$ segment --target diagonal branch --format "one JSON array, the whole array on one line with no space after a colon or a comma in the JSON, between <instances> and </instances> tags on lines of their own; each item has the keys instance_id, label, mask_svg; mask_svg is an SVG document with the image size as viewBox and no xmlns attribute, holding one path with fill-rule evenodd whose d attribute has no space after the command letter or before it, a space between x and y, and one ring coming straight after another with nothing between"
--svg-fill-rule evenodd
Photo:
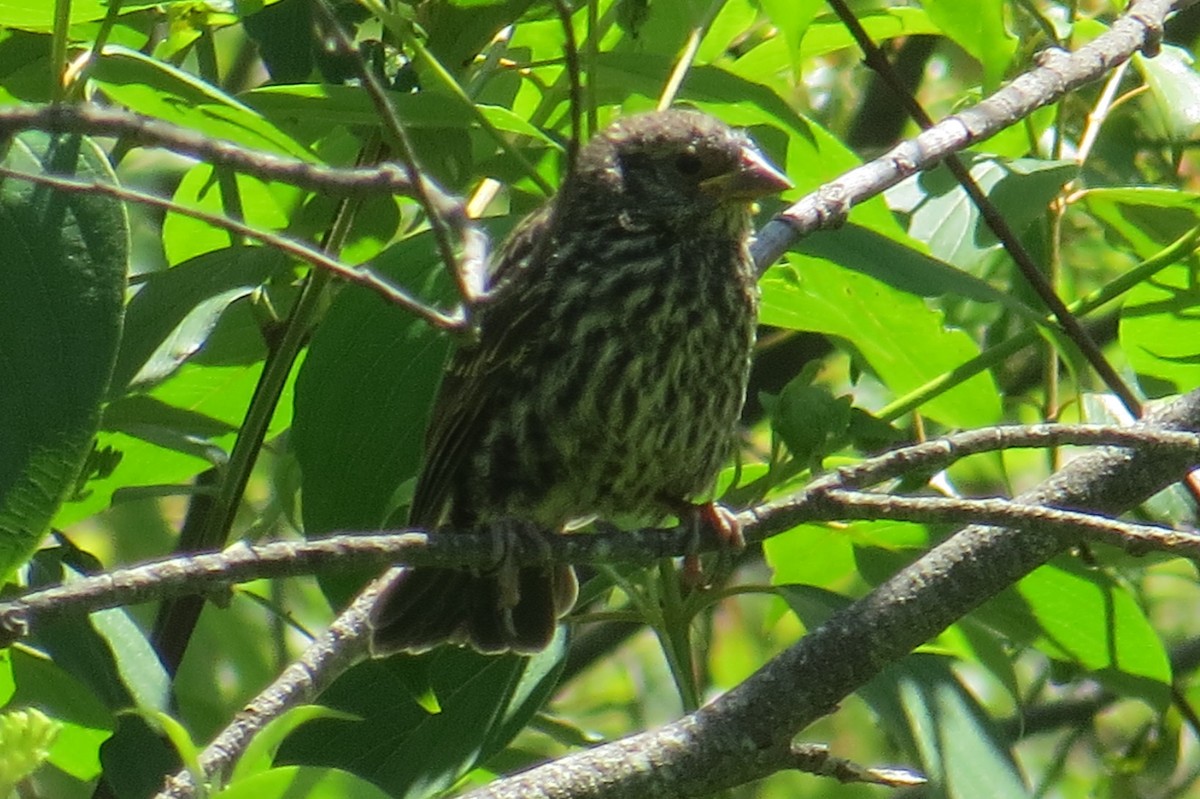
<instances>
[{"instance_id":1,"label":"diagonal branch","mask_svg":"<svg viewBox=\"0 0 1200 799\"><path fill-rule=\"evenodd\" d=\"M583 799L640 799L706 795L789 768L791 737L834 709L848 695L977 606L1064 550L1064 540L1032 530L974 526L964 529L863 598L837 614L728 693L703 708L668 725L578 753L488 785L467 795L472 799L533 799L539 797ZM1083 507L1112 514L1131 507L1179 479L1190 465L1190 457L1170 458L1110 449L1077 459L1037 488L1019 497L1026 504ZM1200 391L1191 392L1137 425L1200 430Z\"/></svg>"},{"instance_id":2,"label":"diagonal branch","mask_svg":"<svg viewBox=\"0 0 1200 799\"><path fill-rule=\"evenodd\" d=\"M885 665L900 658L998 592L1066 548L1068 539L1034 526L1016 528L968 527L835 617L721 699L665 727L569 756L526 773L497 781L472 797L639 797L702 795L796 765L790 738L874 676ZM201 762L206 775L226 774L258 730L288 708L309 701L367 650L369 601L364 595L344 613L202 753ZM1193 445L1175 448L1104 449L1074 461L1035 490L1019 498L1024 505L1086 507L1113 514L1133 506L1175 481L1198 461ZM1200 391L1195 391L1151 414L1134 429L1200 430ZM195 796L195 789L186 771L170 778L159 799ZM763 534L787 520L761 511L747 514ZM585 538L558 535L559 542ZM376 590L391 572L367 590Z\"/></svg>"},{"instance_id":3,"label":"diagonal branch","mask_svg":"<svg viewBox=\"0 0 1200 799\"><path fill-rule=\"evenodd\" d=\"M1051 312L1067 337L1072 341L1105 384L1122 402L1126 409L1134 416L1141 415L1141 401L1108 361L1093 338L1059 296L999 209L993 204L957 154L951 154L942 161L978 210L991 231L995 234L1025 280ZM863 51L866 64L884 79L913 120L926 131L934 125L932 120L895 73L883 52L873 41L843 0L829 0L830 5Z\"/></svg>"},{"instance_id":4,"label":"diagonal branch","mask_svg":"<svg viewBox=\"0 0 1200 799\"><path fill-rule=\"evenodd\" d=\"M949 156L1008 127L1081 86L1095 81L1142 49L1152 54L1157 48L1167 13L1192 5L1198 0L1134 0L1108 31L1073 52L1055 50L1043 51L1039 66L1023 74L981 102L947 118L881 156L828 183L782 212L759 232L752 250L760 272L767 270L798 238L819 229L833 227L843 222L851 206L863 202Z\"/></svg>"}]
</instances>

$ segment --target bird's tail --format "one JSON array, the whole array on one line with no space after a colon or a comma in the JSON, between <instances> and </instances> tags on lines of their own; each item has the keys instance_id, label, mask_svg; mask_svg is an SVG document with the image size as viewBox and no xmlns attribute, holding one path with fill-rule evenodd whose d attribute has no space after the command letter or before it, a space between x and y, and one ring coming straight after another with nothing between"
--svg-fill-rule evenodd
<instances>
[{"instance_id":1,"label":"bird's tail","mask_svg":"<svg viewBox=\"0 0 1200 799\"><path fill-rule=\"evenodd\" d=\"M573 570L567 566L520 567L481 575L459 570L433 568L404 571L387 587L372 616L372 651L377 655L401 651L422 652L444 643L466 644L483 653L519 652L532 653L545 649L553 638L558 619L569 611L577 595L577 583Z\"/></svg>"}]
</instances>

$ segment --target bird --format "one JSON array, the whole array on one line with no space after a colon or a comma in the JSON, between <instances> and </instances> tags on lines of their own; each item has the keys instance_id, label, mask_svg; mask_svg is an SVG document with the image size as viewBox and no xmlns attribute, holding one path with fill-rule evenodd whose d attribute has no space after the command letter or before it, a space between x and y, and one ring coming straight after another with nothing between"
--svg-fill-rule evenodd
<instances>
[{"instance_id":1,"label":"bird","mask_svg":"<svg viewBox=\"0 0 1200 799\"><path fill-rule=\"evenodd\" d=\"M681 108L622 116L583 145L554 198L519 223L490 262L489 290L473 310L478 336L458 346L448 360L426 432L425 451L408 518L414 527L462 531L512 523L559 532L578 519L644 518L661 520L670 515L720 520L711 503L694 504L712 485L735 444L755 338L759 288L750 251L752 207L757 200L792 187L788 178L770 163L748 135L701 111ZM535 653L546 648L577 597L577 581L569 565L503 566L489 573L431 567L404 570L385 588L370 617L373 653L422 652L444 643L467 645L482 653Z\"/></svg>"}]
</instances>

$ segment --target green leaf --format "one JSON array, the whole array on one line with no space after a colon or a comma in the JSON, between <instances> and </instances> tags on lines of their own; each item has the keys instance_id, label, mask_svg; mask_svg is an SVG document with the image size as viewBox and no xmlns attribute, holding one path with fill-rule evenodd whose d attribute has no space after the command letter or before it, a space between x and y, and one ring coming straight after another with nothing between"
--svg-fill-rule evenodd
<instances>
[{"instance_id":1,"label":"green leaf","mask_svg":"<svg viewBox=\"0 0 1200 799\"><path fill-rule=\"evenodd\" d=\"M1137 603L1127 590L1101 570L1084 568L1076 559L1062 556L1049 565L1041 567L976 611L976 617L1020 643L1028 643L1055 659L1078 665L1091 676L1123 695L1139 698L1161 711L1170 703L1171 667L1162 642Z\"/></svg>"},{"instance_id":2,"label":"green leaf","mask_svg":"<svg viewBox=\"0 0 1200 799\"><path fill-rule=\"evenodd\" d=\"M55 664L89 687L93 694L110 708L119 709L133 705L153 709L161 709L167 707L171 681L144 633L132 622L123 608L114 608L92 613L76 612L41 622L34 628L32 640L53 659ZM35 555L29 570L31 587L38 588L69 583L79 580L82 569L95 567L95 559L86 553L67 546L40 549Z\"/></svg>"},{"instance_id":3,"label":"green leaf","mask_svg":"<svg viewBox=\"0 0 1200 799\"><path fill-rule=\"evenodd\" d=\"M250 293L288 265L288 258L278 251L263 247L235 247L206 253L170 269L149 275L141 284L126 310L125 330L113 376L112 395L120 397L131 385L139 387L160 382L203 346L222 315L232 303Z\"/></svg>"},{"instance_id":4,"label":"green leaf","mask_svg":"<svg viewBox=\"0 0 1200 799\"><path fill-rule=\"evenodd\" d=\"M856 573L854 550L850 538L840 530L824 524L804 524L786 532L772 537L763 542L763 551L766 562L772 570L771 582L774 586L800 584L823 586L835 586Z\"/></svg>"},{"instance_id":5,"label":"green leaf","mask_svg":"<svg viewBox=\"0 0 1200 799\"><path fill-rule=\"evenodd\" d=\"M978 347L963 331L946 328L940 311L932 310L918 297L896 290L872 278L844 270L824 260L792 254L789 265L774 266L760 282L762 289L761 323L784 328L820 332L849 340L893 393L898 397L950 371L978 354ZM945 424L958 427L972 427L995 422L1000 417L999 392L989 374L978 374L938 395L922 406L922 410Z\"/></svg>"},{"instance_id":6,"label":"green leaf","mask_svg":"<svg viewBox=\"0 0 1200 799\"><path fill-rule=\"evenodd\" d=\"M98 428L100 402L107 388L120 336L128 254L128 225L123 204L96 194L68 194L7 177L0 184L0 280L6 289L0 293L0 404L0 583L25 561L41 539L55 511L72 488ZM90 141L75 136L53 137L31 132L12 140L4 163L8 168L35 173L51 171L93 181L116 182L104 156Z\"/></svg>"},{"instance_id":7,"label":"green leaf","mask_svg":"<svg viewBox=\"0 0 1200 799\"><path fill-rule=\"evenodd\" d=\"M230 778L231 783L246 779L253 775L269 771L275 756L284 739L303 724L318 719L332 719L348 721L359 720L356 716L329 708L316 705L304 705L289 709L279 716L273 719L254 736L239 759Z\"/></svg>"},{"instance_id":8,"label":"green leaf","mask_svg":"<svg viewBox=\"0 0 1200 799\"><path fill-rule=\"evenodd\" d=\"M1146 58L1139 53L1135 55L1133 63L1142 74L1150 91L1149 97L1152 104L1154 118L1161 123L1169 140L1177 142L1184 142L1190 139L1200 124L1200 76L1195 72L1193 56L1184 49L1165 44L1153 58Z\"/></svg>"},{"instance_id":9,"label":"green leaf","mask_svg":"<svg viewBox=\"0 0 1200 799\"><path fill-rule=\"evenodd\" d=\"M50 100L51 83L47 78L51 53L51 37L10 29L6 30L0 29L0 103L44 103Z\"/></svg>"},{"instance_id":10,"label":"green leaf","mask_svg":"<svg viewBox=\"0 0 1200 799\"><path fill-rule=\"evenodd\" d=\"M227 184L235 188L242 212L240 221L257 229L272 232L283 232L291 225L307 193L294 187L276 183L268 183L237 173ZM163 249L169 264L176 267L191 259L206 253L228 249L240 240L239 235L187 215L171 211L167 215L162 228ZM172 198L176 204L220 215L231 215L220 187L216 169L202 162L191 168L179 183Z\"/></svg>"},{"instance_id":11,"label":"green leaf","mask_svg":"<svg viewBox=\"0 0 1200 799\"><path fill-rule=\"evenodd\" d=\"M920 770L930 781L929 794L954 799L1024 799L1031 795L1013 755L996 725L977 699L952 670L950 658L917 652L885 670L859 692L880 718L886 731L900 741L905 749L919 758Z\"/></svg>"},{"instance_id":12,"label":"green leaf","mask_svg":"<svg viewBox=\"0 0 1200 799\"><path fill-rule=\"evenodd\" d=\"M145 397L125 398L112 402L105 408L104 429L97 437L98 446L119 452L121 459L112 471L89 480L80 496L64 505L55 519L55 524L63 527L109 506L118 490L130 493L132 488L175 486L171 493L186 493L191 487L181 484L223 460L231 447L261 373L262 363L214 367L189 362ZM277 404L267 435L269 440L290 426L295 374L294 369Z\"/></svg>"},{"instance_id":13,"label":"green leaf","mask_svg":"<svg viewBox=\"0 0 1200 799\"><path fill-rule=\"evenodd\" d=\"M925 11L917 8L896 7L870 10L856 15L860 23L874 41L878 43L894 38L925 34L936 34L941 31L929 18ZM761 80L768 76L790 72L794 62L790 40L785 36L771 36L738 58L728 68L735 73L751 79ZM844 25L834 15L826 13L819 16L807 26L800 44L799 57L803 60L850 48L857 50L857 44ZM780 7L786 9L791 5L800 8L799 4L778 3Z\"/></svg>"},{"instance_id":14,"label":"green leaf","mask_svg":"<svg viewBox=\"0 0 1200 799\"><path fill-rule=\"evenodd\" d=\"M907 213L910 218L909 235L927 243L933 256L962 269L974 270L988 254L1001 246L984 221L978 209L944 165L908 179L887 193L889 201L896 210ZM1066 182L1077 176L1079 167L1073 162L1026 159L1003 160L986 157L966 158L971 176L1013 229L1019 233L1030 223L1044 216L1049 202L1057 196Z\"/></svg>"},{"instance_id":15,"label":"green leaf","mask_svg":"<svg viewBox=\"0 0 1200 799\"><path fill-rule=\"evenodd\" d=\"M162 788L164 777L179 770L181 762L177 754L172 750L159 732L151 727L145 718L132 712L119 715L117 731L104 743L100 753L105 780L112 788L117 797L151 797Z\"/></svg>"},{"instance_id":16,"label":"green leaf","mask_svg":"<svg viewBox=\"0 0 1200 799\"><path fill-rule=\"evenodd\" d=\"M0 0L0 26L47 33L53 31L56 5L55 0ZM103 19L108 13L110 3L106 0L73 0L69 5L69 20L71 24ZM160 0L123 0L121 7L122 14L162 4Z\"/></svg>"},{"instance_id":17,"label":"green leaf","mask_svg":"<svg viewBox=\"0 0 1200 799\"><path fill-rule=\"evenodd\" d=\"M982 302L996 302L1035 323L1040 323L1041 316L1009 294L998 290L985 281L925 253L921 243L906 237L894 238L855 224L846 224L839 228L801 239L794 247L794 251L816 258L821 258L862 273L902 291L922 297L952 296Z\"/></svg>"},{"instance_id":18,"label":"green leaf","mask_svg":"<svg viewBox=\"0 0 1200 799\"><path fill-rule=\"evenodd\" d=\"M95 779L101 772L99 756L100 747L111 735L116 725L114 717L95 695L90 687L78 681L47 658L24 648L12 648L13 676L17 687L12 699L13 706L35 706L63 725L51 749L49 759L56 767L81 780Z\"/></svg>"},{"instance_id":19,"label":"green leaf","mask_svg":"<svg viewBox=\"0 0 1200 799\"><path fill-rule=\"evenodd\" d=\"M977 0L966 4L958 0L924 0L922 6L930 17L948 37L982 64L985 76L983 90L988 93L998 87L1017 49L1017 39L1008 32L1005 23L1005 3L1001 0Z\"/></svg>"},{"instance_id":20,"label":"green leaf","mask_svg":"<svg viewBox=\"0 0 1200 799\"><path fill-rule=\"evenodd\" d=\"M230 141L254 149L287 155L304 160L316 160L309 151L244 103L192 74L136 51L114 45L104 48L104 55L94 63L91 78L110 98L136 112L163 120L211 137Z\"/></svg>"},{"instance_id":21,"label":"green leaf","mask_svg":"<svg viewBox=\"0 0 1200 799\"><path fill-rule=\"evenodd\" d=\"M378 111L362 90L356 87L319 84L303 84L286 86L267 86L248 92L242 99L270 119L287 126L320 122L330 125L348 125L381 127ZM478 121L470 109L453 99L436 92L423 92L414 94L389 93L389 97L397 114L407 128L462 128L478 126ZM527 136L557 148L558 144L540 129L506 108L484 104L476 107L499 131Z\"/></svg>"},{"instance_id":22,"label":"green leaf","mask_svg":"<svg viewBox=\"0 0 1200 799\"><path fill-rule=\"evenodd\" d=\"M803 464L820 463L819 459L847 437L851 414L851 399L847 397L834 397L826 387L811 384L818 364L812 363L784 387L783 391L768 404L765 397L763 403L769 407L773 428L783 440L794 457Z\"/></svg>"},{"instance_id":23,"label":"green leaf","mask_svg":"<svg viewBox=\"0 0 1200 799\"><path fill-rule=\"evenodd\" d=\"M824 3L819 0L803 0L799 3L792 0L765 0L762 4L763 10L778 29L787 45L794 70L800 64L801 58L801 44L804 39L808 29L819 11L824 10Z\"/></svg>"},{"instance_id":24,"label":"green leaf","mask_svg":"<svg viewBox=\"0 0 1200 799\"><path fill-rule=\"evenodd\" d=\"M361 663L342 676L321 697L321 702L363 719L359 722L317 720L303 726L291 735L280 750L279 760L343 768L367 778L398 799L423 799L444 791L462 776L505 746L543 704L554 687L565 658L565 636L561 630L548 649L531 657L513 655L485 656L463 648L443 647L421 656L400 655ZM441 712L430 714L413 699L428 685L437 697Z\"/></svg>"},{"instance_id":25,"label":"green leaf","mask_svg":"<svg viewBox=\"0 0 1200 799\"><path fill-rule=\"evenodd\" d=\"M366 290L350 285L340 291L312 340L297 382L294 426L291 437L303 475L305 529L311 535L338 529L378 529L392 510L392 496L400 484L415 475L421 460L423 432L449 343L446 336ZM436 260L430 236L423 234L409 238L383 253L373 267L401 285L417 286L419 295L446 298L452 295L448 280Z\"/></svg>"},{"instance_id":26,"label":"green leaf","mask_svg":"<svg viewBox=\"0 0 1200 799\"><path fill-rule=\"evenodd\" d=\"M1149 258L1198 224L1200 220L1200 194L1173 189L1153 187L1129 187L1131 188L1090 189L1081 193L1080 205L1122 237L1138 258Z\"/></svg>"},{"instance_id":27,"label":"green leaf","mask_svg":"<svg viewBox=\"0 0 1200 799\"><path fill-rule=\"evenodd\" d=\"M336 769L307 766L289 766L269 770L243 779L234 781L226 788L210 795L212 799L345 799L350 796L356 799L388 799L389 795L369 782L353 774Z\"/></svg>"},{"instance_id":28,"label":"green leaf","mask_svg":"<svg viewBox=\"0 0 1200 799\"><path fill-rule=\"evenodd\" d=\"M1194 263L1172 265L1157 273L1153 280L1141 283L1129 292L1121 310L1119 332L1120 343L1148 396L1156 397L1188 391L1200 384L1200 288L1195 279Z\"/></svg>"}]
</instances>

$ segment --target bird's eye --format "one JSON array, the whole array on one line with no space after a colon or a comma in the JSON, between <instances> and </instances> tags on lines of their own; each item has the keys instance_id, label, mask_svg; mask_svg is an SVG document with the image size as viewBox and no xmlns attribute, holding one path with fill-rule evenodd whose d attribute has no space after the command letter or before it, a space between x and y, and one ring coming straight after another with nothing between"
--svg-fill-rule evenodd
<instances>
[{"instance_id":1,"label":"bird's eye","mask_svg":"<svg viewBox=\"0 0 1200 799\"><path fill-rule=\"evenodd\" d=\"M684 153L677 157L675 163L676 169L682 174L688 176L694 176L699 174L703 166L703 162L697 155L690 153Z\"/></svg>"}]
</instances>

